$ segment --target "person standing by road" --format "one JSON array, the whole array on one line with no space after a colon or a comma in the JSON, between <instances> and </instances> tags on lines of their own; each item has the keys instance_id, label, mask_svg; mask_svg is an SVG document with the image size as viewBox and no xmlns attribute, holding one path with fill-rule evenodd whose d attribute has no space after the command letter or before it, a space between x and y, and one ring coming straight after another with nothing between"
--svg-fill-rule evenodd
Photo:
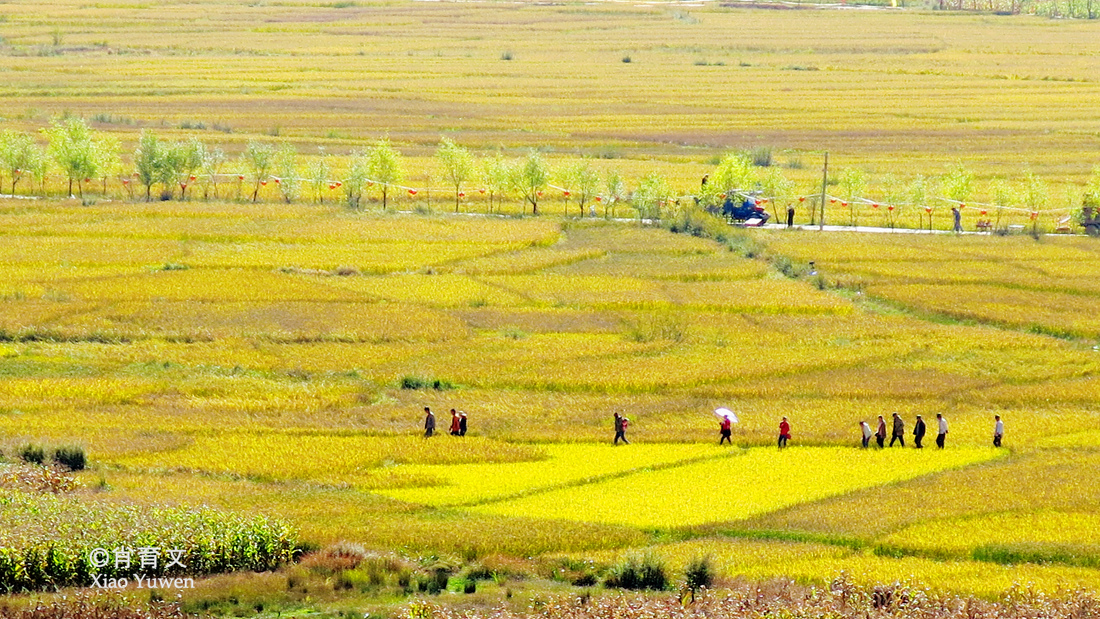
<instances>
[{"instance_id":1,"label":"person standing by road","mask_svg":"<svg viewBox=\"0 0 1100 619\"><path fill-rule=\"evenodd\" d=\"M936 416L938 421L938 432L936 440L937 447L940 449L944 449L946 436L948 432L948 426L947 421L939 412Z\"/></svg>"},{"instance_id":2,"label":"person standing by road","mask_svg":"<svg viewBox=\"0 0 1100 619\"><path fill-rule=\"evenodd\" d=\"M961 211L959 205L956 205L951 208L952 212L954 225L954 232L959 233L963 232L961 224Z\"/></svg>"},{"instance_id":3,"label":"person standing by road","mask_svg":"<svg viewBox=\"0 0 1100 619\"><path fill-rule=\"evenodd\" d=\"M995 415L995 426L993 440L993 445L996 447L1000 447L1004 432L1004 424L999 415Z\"/></svg>"},{"instance_id":4,"label":"person standing by road","mask_svg":"<svg viewBox=\"0 0 1100 619\"><path fill-rule=\"evenodd\" d=\"M428 406L424 408L425 414L425 420L424 425L425 431L424 438L429 438L433 436L435 429L435 417Z\"/></svg>"},{"instance_id":5,"label":"person standing by road","mask_svg":"<svg viewBox=\"0 0 1100 619\"><path fill-rule=\"evenodd\" d=\"M720 444L721 446L724 442L732 445L731 436L731 419L727 416L723 416L720 427Z\"/></svg>"},{"instance_id":6,"label":"person standing by road","mask_svg":"<svg viewBox=\"0 0 1100 619\"><path fill-rule=\"evenodd\" d=\"M875 435L877 444L879 448L884 448L886 435L886 425L883 415L878 415L878 427Z\"/></svg>"},{"instance_id":7,"label":"person standing by road","mask_svg":"<svg viewBox=\"0 0 1100 619\"><path fill-rule=\"evenodd\" d=\"M783 416L779 426L779 430L778 447L781 449L785 448L790 437L790 426L787 417Z\"/></svg>"},{"instance_id":8,"label":"person standing by road","mask_svg":"<svg viewBox=\"0 0 1100 619\"><path fill-rule=\"evenodd\" d=\"M914 444L917 449L923 449L922 442L926 432L926 425L922 418L922 416L917 414L913 432L914 438Z\"/></svg>"},{"instance_id":9,"label":"person standing by road","mask_svg":"<svg viewBox=\"0 0 1100 619\"><path fill-rule=\"evenodd\" d=\"M866 421L861 421L860 424L862 435L862 448L867 449L869 445L870 440L873 435L872 431L869 425Z\"/></svg>"},{"instance_id":10,"label":"person standing by road","mask_svg":"<svg viewBox=\"0 0 1100 619\"><path fill-rule=\"evenodd\" d=\"M904 422L898 413L896 411L893 415L893 428L892 435L889 446L893 448L895 441L900 442L901 447L904 447Z\"/></svg>"},{"instance_id":11,"label":"person standing by road","mask_svg":"<svg viewBox=\"0 0 1100 619\"><path fill-rule=\"evenodd\" d=\"M628 425L628 419L617 412L614 415L615 436L614 443L616 446L621 439L625 444L629 444L629 442L624 435Z\"/></svg>"}]
</instances>

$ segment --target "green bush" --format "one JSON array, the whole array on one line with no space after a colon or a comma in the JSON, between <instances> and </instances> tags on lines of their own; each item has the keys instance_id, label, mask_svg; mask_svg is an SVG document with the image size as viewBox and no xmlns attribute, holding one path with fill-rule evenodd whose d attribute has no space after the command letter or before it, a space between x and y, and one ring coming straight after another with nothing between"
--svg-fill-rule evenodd
<instances>
[{"instance_id":1,"label":"green bush","mask_svg":"<svg viewBox=\"0 0 1100 619\"><path fill-rule=\"evenodd\" d=\"M18 451L18 455L23 462L30 464L34 464L43 465L46 459L46 454L44 449L40 446L29 444L21 447Z\"/></svg>"},{"instance_id":2,"label":"green bush","mask_svg":"<svg viewBox=\"0 0 1100 619\"><path fill-rule=\"evenodd\" d=\"M605 580L605 586L609 587L636 590L648 589L653 590L664 590L668 588L669 582L665 566L659 557L648 553L642 556L634 555L628 556L623 562L614 568Z\"/></svg>"},{"instance_id":3,"label":"green bush","mask_svg":"<svg viewBox=\"0 0 1100 619\"><path fill-rule=\"evenodd\" d=\"M86 456L83 448L76 446L63 446L56 449L53 454L52 460L57 464L65 467L71 471L76 471L83 470L86 466Z\"/></svg>"},{"instance_id":4,"label":"green bush","mask_svg":"<svg viewBox=\"0 0 1100 619\"><path fill-rule=\"evenodd\" d=\"M427 378L412 375L401 378L400 385L402 389L412 390L431 389L439 391L454 389L455 385L447 380Z\"/></svg>"},{"instance_id":5,"label":"green bush","mask_svg":"<svg viewBox=\"0 0 1100 619\"><path fill-rule=\"evenodd\" d=\"M715 570L710 557L706 556L704 557L698 557L690 561L685 569L685 586L691 593L693 597L699 589L708 588L714 584Z\"/></svg>"}]
</instances>

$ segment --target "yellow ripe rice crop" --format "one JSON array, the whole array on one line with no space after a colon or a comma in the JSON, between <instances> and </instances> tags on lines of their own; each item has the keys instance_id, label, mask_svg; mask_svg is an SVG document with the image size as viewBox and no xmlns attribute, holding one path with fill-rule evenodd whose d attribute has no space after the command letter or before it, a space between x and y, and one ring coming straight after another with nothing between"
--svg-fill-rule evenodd
<instances>
[{"instance_id":1,"label":"yellow ripe rice crop","mask_svg":"<svg viewBox=\"0 0 1100 619\"><path fill-rule=\"evenodd\" d=\"M1094 589L1100 585L1100 575L1093 569L1053 565L1001 565L969 560L942 561L916 557L889 558L842 547L811 543L744 539L703 539L648 547L647 551L664 560L674 571L682 571L689 561L709 556L718 574L725 577L743 577L753 579L789 578L813 585L826 584L836 579L845 579L861 585L876 585L888 583L995 598L1014 588L1052 594L1079 587ZM573 555L604 563L611 563L636 550L619 550Z\"/></svg>"},{"instance_id":2,"label":"yellow ripe rice crop","mask_svg":"<svg viewBox=\"0 0 1100 619\"><path fill-rule=\"evenodd\" d=\"M883 542L891 545L928 552L945 552L966 553L978 547L1003 547L1020 546L1037 548L1051 546L1068 549L1072 552L1095 555L1100 553L1100 515L1093 513L1072 513L1041 510L1033 512L1003 512L969 518L936 520L915 524L883 538Z\"/></svg>"},{"instance_id":3,"label":"yellow ripe rice crop","mask_svg":"<svg viewBox=\"0 0 1100 619\"><path fill-rule=\"evenodd\" d=\"M722 452L712 445L639 444L628 447L605 444L550 444L541 448L549 458L535 462L495 463L470 463L451 466L414 465L402 468L409 474L431 476L444 482L438 487L385 490L383 494L405 501L436 506L457 505L497 500L504 497L582 483L590 479L621 475L628 472L719 456ZM518 423L533 425L540 422L533 416Z\"/></svg>"},{"instance_id":4,"label":"yellow ripe rice crop","mask_svg":"<svg viewBox=\"0 0 1100 619\"><path fill-rule=\"evenodd\" d=\"M624 309L657 309L675 307L686 307L694 309L764 313L845 313L852 310L844 301L812 290L808 285L776 280L699 281L695 282L659 281L630 277L598 276L570 276L549 274L500 277L487 277L486 281L542 304L583 308Z\"/></svg>"},{"instance_id":5,"label":"yellow ripe rice crop","mask_svg":"<svg viewBox=\"0 0 1100 619\"><path fill-rule=\"evenodd\" d=\"M1051 450L1022 454L967 468L946 471L892 486L888 493L877 490L862 490L827 501L797 506L753 520L750 527L771 530L788 529L868 538L890 533L921 522L999 512L1047 510L1067 512L1090 512L1100 500L1100 491L1092 481L1100 470L1100 455L1092 451L1069 452Z\"/></svg>"},{"instance_id":6,"label":"yellow ripe rice crop","mask_svg":"<svg viewBox=\"0 0 1100 619\"><path fill-rule=\"evenodd\" d=\"M186 447L172 451L116 458L115 462L133 468L178 468L279 480L309 480L325 483L348 483L377 486L433 483L432 478L418 472L406 473L404 467L390 468L401 464L454 464L474 462L502 462L538 460L545 457L540 448L511 444L479 437L464 437L464 441L445 436L427 440L416 436L387 437L305 433L277 433L234 432L195 436L193 442ZM440 415L440 434L447 421Z\"/></svg>"},{"instance_id":7,"label":"yellow ripe rice crop","mask_svg":"<svg viewBox=\"0 0 1100 619\"><path fill-rule=\"evenodd\" d=\"M605 255L604 251L586 248L570 249L560 249L556 247L545 247L537 246L513 252L503 252L452 263L445 269L470 275L497 275L530 273L552 267L588 261Z\"/></svg>"},{"instance_id":8,"label":"yellow ripe rice crop","mask_svg":"<svg viewBox=\"0 0 1100 619\"><path fill-rule=\"evenodd\" d=\"M696 281L705 280L742 280L763 277L767 272L767 266L761 262L745 259L731 252L716 251L711 253L671 255L655 259L650 255L634 253L590 256L586 260L573 262L563 266L557 266L550 272L573 276L584 275L597 276L635 277L662 280Z\"/></svg>"},{"instance_id":9,"label":"yellow ripe rice crop","mask_svg":"<svg viewBox=\"0 0 1100 619\"><path fill-rule=\"evenodd\" d=\"M794 448L778 452L761 448L695 464L643 473L581 487L564 489L477 507L476 511L505 515L624 524L641 527L675 527L741 520L787 507L843 494L858 489L907 480L941 470L959 467L997 458L996 451L985 449L865 451L847 448Z\"/></svg>"},{"instance_id":10,"label":"yellow ripe rice crop","mask_svg":"<svg viewBox=\"0 0 1100 619\"><path fill-rule=\"evenodd\" d=\"M518 295L468 276L444 274L436 275L405 274L382 277L340 278L331 285L389 301L435 307L510 306L523 304L524 300Z\"/></svg>"},{"instance_id":11,"label":"yellow ripe rice crop","mask_svg":"<svg viewBox=\"0 0 1100 619\"><path fill-rule=\"evenodd\" d=\"M1018 327L1036 327L1054 332L1071 334L1081 337L1097 337L1100 333L1100 318L1096 314L1093 297L1075 294L1010 289L998 286L972 285L875 285L870 288L870 293L898 303L961 318L976 319Z\"/></svg>"}]
</instances>

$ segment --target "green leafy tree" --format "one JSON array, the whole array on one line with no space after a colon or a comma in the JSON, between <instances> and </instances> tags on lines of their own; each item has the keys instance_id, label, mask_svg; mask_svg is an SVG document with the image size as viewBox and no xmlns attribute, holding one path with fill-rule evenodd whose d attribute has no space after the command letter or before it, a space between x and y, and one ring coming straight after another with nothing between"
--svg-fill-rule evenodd
<instances>
[{"instance_id":1,"label":"green leafy tree","mask_svg":"<svg viewBox=\"0 0 1100 619\"><path fill-rule=\"evenodd\" d=\"M547 165L539 153L535 150L531 150L525 160L513 169L512 182L512 187L523 197L524 201L532 206L532 214L538 215L538 202L548 183L550 173Z\"/></svg>"},{"instance_id":2,"label":"green leafy tree","mask_svg":"<svg viewBox=\"0 0 1100 619\"><path fill-rule=\"evenodd\" d=\"M1044 181L1033 173L1029 171L1025 177L1023 195L1024 202L1030 213L1033 234L1038 233L1038 213L1041 207L1045 205L1049 200L1049 187Z\"/></svg>"},{"instance_id":3,"label":"green leafy tree","mask_svg":"<svg viewBox=\"0 0 1100 619\"><path fill-rule=\"evenodd\" d=\"M639 218L656 219L661 219L663 207L668 203L671 190L667 180L659 173L651 172L642 179L632 195L631 202L638 214Z\"/></svg>"},{"instance_id":4,"label":"green leafy tree","mask_svg":"<svg viewBox=\"0 0 1100 619\"><path fill-rule=\"evenodd\" d=\"M321 148L319 156L309 162L307 167L306 176L314 197L320 204L324 204L324 191L330 183L330 176L332 172L332 168L329 155Z\"/></svg>"},{"instance_id":5,"label":"green leafy tree","mask_svg":"<svg viewBox=\"0 0 1100 619\"><path fill-rule=\"evenodd\" d=\"M118 175L122 171L121 148L121 142L115 135L104 135L94 142L97 161L97 167L102 184L102 194L107 195L107 181L109 177Z\"/></svg>"},{"instance_id":6,"label":"green leafy tree","mask_svg":"<svg viewBox=\"0 0 1100 619\"><path fill-rule=\"evenodd\" d=\"M462 186L470 177L474 169L473 159L468 150L455 144L451 139L443 137L435 155L440 164L443 171L443 177L454 190L455 196L455 213L459 211Z\"/></svg>"},{"instance_id":7,"label":"green leafy tree","mask_svg":"<svg viewBox=\"0 0 1100 619\"><path fill-rule=\"evenodd\" d=\"M492 213L494 198L502 199L510 187L510 180L513 174L510 164L505 160L501 154L497 154L483 162L483 177L485 181L486 190L489 194L488 211Z\"/></svg>"},{"instance_id":8,"label":"green leafy tree","mask_svg":"<svg viewBox=\"0 0 1100 619\"><path fill-rule=\"evenodd\" d=\"M343 185L347 206L352 209L360 208L363 189L366 185L370 176L370 154L357 151L351 154Z\"/></svg>"},{"instance_id":9,"label":"green leafy tree","mask_svg":"<svg viewBox=\"0 0 1100 619\"><path fill-rule=\"evenodd\" d=\"M210 190L212 189L214 198L218 199L218 181L221 174L222 168L227 159L225 152L219 146L205 151L201 167L202 169L204 198L208 198Z\"/></svg>"},{"instance_id":10,"label":"green leafy tree","mask_svg":"<svg viewBox=\"0 0 1100 619\"><path fill-rule=\"evenodd\" d=\"M276 181L287 205L291 203L299 197L301 189L301 180L299 173L297 161L298 157L296 149L290 142L283 142L280 146L275 161Z\"/></svg>"},{"instance_id":11,"label":"green leafy tree","mask_svg":"<svg viewBox=\"0 0 1100 619\"><path fill-rule=\"evenodd\" d=\"M783 219L778 209L782 205L788 205L793 197L795 184L785 176L780 168L774 166L770 167L762 182L762 188L765 196L770 202L772 206L772 212L777 221Z\"/></svg>"},{"instance_id":12,"label":"green leafy tree","mask_svg":"<svg viewBox=\"0 0 1100 619\"><path fill-rule=\"evenodd\" d=\"M143 130L133 157L134 168L138 179L145 188L146 200L151 201L151 186L157 182L161 175L160 170L163 165L164 149L161 140L151 131Z\"/></svg>"},{"instance_id":13,"label":"green leafy tree","mask_svg":"<svg viewBox=\"0 0 1100 619\"><path fill-rule=\"evenodd\" d=\"M568 189L572 197L576 198L578 204L580 217L584 217L585 208L599 190L600 182L599 174L593 169L590 162L586 160L582 160L565 168L561 174L562 182Z\"/></svg>"},{"instance_id":14,"label":"green leafy tree","mask_svg":"<svg viewBox=\"0 0 1100 619\"><path fill-rule=\"evenodd\" d=\"M1082 200L1082 205L1093 209L1100 208L1100 164L1093 168L1092 174L1084 190Z\"/></svg>"},{"instance_id":15,"label":"green leafy tree","mask_svg":"<svg viewBox=\"0 0 1100 619\"><path fill-rule=\"evenodd\" d=\"M258 201L258 194L261 187L266 182L270 175L275 162L275 149L272 145L250 140L241 156L241 160L248 172L254 185L254 188L251 199L254 203Z\"/></svg>"},{"instance_id":16,"label":"green leafy tree","mask_svg":"<svg viewBox=\"0 0 1100 619\"><path fill-rule=\"evenodd\" d=\"M387 208L388 197L391 187L402 182L404 178L404 171L402 158L400 154L392 145L388 139L380 139L370 149L367 159L367 175L378 187L381 194L383 211Z\"/></svg>"},{"instance_id":17,"label":"green leafy tree","mask_svg":"<svg viewBox=\"0 0 1100 619\"><path fill-rule=\"evenodd\" d=\"M197 138L190 138L189 140L175 144L174 149L178 150L178 154L175 158L178 162L178 175L172 180L180 185L182 199L186 199L186 191L188 187L198 180L198 173L202 169L206 155L206 148L204 143Z\"/></svg>"},{"instance_id":18,"label":"green leafy tree","mask_svg":"<svg viewBox=\"0 0 1100 619\"><path fill-rule=\"evenodd\" d=\"M9 131L0 134L0 165L7 174L11 181L11 194L15 194L17 182L25 175L32 177L35 171L43 165L44 154L32 135L21 132Z\"/></svg>"},{"instance_id":19,"label":"green leafy tree","mask_svg":"<svg viewBox=\"0 0 1100 619\"><path fill-rule=\"evenodd\" d=\"M1018 203L1018 196L1016 190L1004 179L996 178L991 181L988 192L990 196L996 211L996 218L994 223L995 229L1000 230L1003 217L1004 208Z\"/></svg>"},{"instance_id":20,"label":"green leafy tree","mask_svg":"<svg viewBox=\"0 0 1100 619\"><path fill-rule=\"evenodd\" d=\"M758 173L750 155L744 152L733 152L726 155L719 164L710 178L705 188L705 198L708 205L724 199L738 192L747 192L751 190L758 180Z\"/></svg>"},{"instance_id":21,"label":"green leafy tree","mask_svg":"<svg viewBox=\"0 0 1100 619\"><path fill-rule=\"evenodd\" d=\"M839 177L839 185L844 196L850 216L850 225L854 227L858 225L858 211L856 200L866 191L867 183L866 177L862 171L856 168L847 168L842 171Z\"/></svg>"},{"instance_id":22,"label":"green leafy tree","mask_svg":"<svg viewBox=\"0 0 1100 619\"><path fill-rule=\"evenodd\" d=\"M883 207L885 217L888 227L895 228L898 218L902 214L903 204L906 200L906 187L897 178L892 175L888 175L882 181L883 185L886 189L886 193L885 197L886 203Z\"/></svg>"},{"instance_id":23,"label":"green leafy tree","mask_svg":"<svg viewBox=\"0 0 1100 619\"><path fill-rule=\"evenodd\" d=\"M72 117L54 121L46 132L49 139L49 155L66 176L68 181L67 195L72 196L72 186L76 182L81 198L84 179L98 178L99 162L95 136L83 119Z\"/></svg>"},{"instance_id":24,"label":"green leafy tree","mask_svg":"<svg viewBox=\"0 0 1100 619\"><path fill-rule=\"evenodd\" d=\"M605 219L610 215L611 219L615 217L615 208L619 202L624 201L628 195L627 187L621 173L617 170L610 170L607 174L604 185L605 189L605 193L604 200L605 204L604 213Z\"/></svg>"},{"instance_id":25,"label":"green leafy tree","mask_svg":"<svg viewBox=\"0 0 1100 619\"><path fill-rule=\"evenodd\" d=\"M968 201L973 192L974 178L974 174L959 162L940 180L941 191L942 189L944 196L959 203L964 203Z\"/></svg>"},{"instance_id":26,"label":"green leafy tree","mask_svg":"<svg viewBox=\"0 0 1100 619\"><path fill-rule=\"evenodd\" d=\"M923 213L927 213L929 220L929 228L931 228L932 214L932 208L929 204L929 197L934 191L934 183L929 179L921 175L915 178L909 183L906 194L909 202L914 208L921 209L923 218Z\"/></svg>"}]
</instances>

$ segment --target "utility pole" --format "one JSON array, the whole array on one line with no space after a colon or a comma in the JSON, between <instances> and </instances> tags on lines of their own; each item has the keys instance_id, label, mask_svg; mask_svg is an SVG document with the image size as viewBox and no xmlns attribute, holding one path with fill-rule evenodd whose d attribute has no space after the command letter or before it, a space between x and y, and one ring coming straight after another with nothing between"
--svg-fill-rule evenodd
<instances>
[{"instance_id":1,"label":"utility pole","mask_svg":"<svg viewBox=\"0 0 1100 619\"><path fill-rule=\"evenodd\" d=\"M828 174L828 153L827 150L824 154L823 177L822 184L820 205L821 211L819 225L819 231L822 230L825 223L825 208Z\"/></svg>"}]
</instances>

